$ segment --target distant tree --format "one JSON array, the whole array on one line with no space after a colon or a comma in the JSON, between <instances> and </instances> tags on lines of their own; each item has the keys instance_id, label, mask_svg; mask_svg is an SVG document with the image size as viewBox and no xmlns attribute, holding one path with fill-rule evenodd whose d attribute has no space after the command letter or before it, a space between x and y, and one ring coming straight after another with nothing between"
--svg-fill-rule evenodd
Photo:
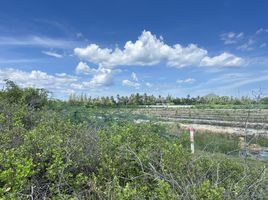
<instances>
[{"instance_id":1,"label":"distant tree","mask_svg":"<svg viewBox=\"0 0 268 200\"><path fill-rule=\"evenodd\" d=\"M12 81L7 79L4 80L5 84L5 89L3 94L2 95L3 98L7 99L9 103L18 103L21 99L23 95L23 90L17 85Z\"/></svg>"},{"instance_id":2,"label":"distant tree","mask_svg":"<svg viewBox=\"0 0 268 200\"><path fill-rule=\"evenodd\" d=\"M5 80L5 87L0 96L1 98L6 100L8 103L15 104L23 104L29 107L36 109L38 109L42 107L47 104L48 100L48 91L44 89L28 88L21 89L23 88L21 88L12 81L8 80Z\"/></svg>"},{"instance_id":3,"label":"distant tree","mask_svg":"<svg viewBox=\"0 0 268 200\"><path fill-rule=\"evenodd\" d=\"M26 88L23 92L22 101L29 107L31 107L35 109L39 109L46 105L48 101L48 91L44 89L38 89L30 88Z\"/></svg>"},{"instance_id":4,"label":"distant tree","mask_svg":"<svg viewBox=\"0 0 268 200\"><path fill-rule=\"evenodd\" d=\"M116 105L116 102L113 96L111 96L110 99L110 101L112 105Z\"/></svg>"}]
</instances>

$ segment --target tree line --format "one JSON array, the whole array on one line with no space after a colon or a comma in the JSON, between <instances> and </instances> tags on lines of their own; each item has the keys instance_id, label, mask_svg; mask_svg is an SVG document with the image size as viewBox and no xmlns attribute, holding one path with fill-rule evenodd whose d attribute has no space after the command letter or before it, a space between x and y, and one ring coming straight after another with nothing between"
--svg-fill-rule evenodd
<instances>
[{"instance_id":1,"label":"tree line","mask_svg":"<svg viewBox=\"0 0 268 200\"><path fill-rule=\"evenodd\" d=\"M112 96L92 97L85 94L76 95L72 93L69 97L68 102L72 104L95 106L118 106L153 105L190 105L207 104L230 105L242 105L251 103L252 104L259 102L259 103L268 104L268 98L256 99L244 96L239 98L231 96L219 96L214 94L210 94L203 96L191 97L189 94L185 97L172 97L171 95L165 96L158 95L160 96L149 95L146 93L142 94L136 93L129 96L120 96L119 93L116 97Z\"/></svg>"},{"instance_id":2,"label":"tree line","mask_svg":"<svg viewBox=\"0 0 268 200\"><path fill-rule=\"evenodd\" d=\"M79 95L71 94L68 99L67 102L72 105L102 106L126 106L149 105L200 105L204 104L223 105L240 105L261 103L262 104L268 104L268 97L260 98L251 98L247 96L238 97L228 96L219 96L212 93L204 96L191 97L189 94L185 97L174 97L170 95L166 96L161 96L149 95L146 93L142 94L138 93L127 96L121 96L118 94L114 96L91 97L83 93ZM49 93L46 89L26 88L21 88L12 81L10 80L5 80L5 89L0 92L0 96L5 97L8 101L12 103L16 103L23 102L34 108L39 108L50 102L54 101L48 98Z\"/></svg>"}]
</instances>

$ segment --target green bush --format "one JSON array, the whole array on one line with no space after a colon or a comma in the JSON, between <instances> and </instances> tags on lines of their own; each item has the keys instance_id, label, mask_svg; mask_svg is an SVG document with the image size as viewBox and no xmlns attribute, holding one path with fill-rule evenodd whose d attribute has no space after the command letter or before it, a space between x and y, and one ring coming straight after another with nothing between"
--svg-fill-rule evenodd
<instances>
[{"instance_id":1,"label":"green bush","mask_svg":"<svg viewBox=\"0 0 268 200\"><path fill-rule=\"evenodd\" d=\"M240 149L239 145L239 141L238 137L234 136L219 134L212 133L206 132L196 132L195 137L195 146L197 150L212 152L219 153L228 153L233 151L237 151Z\"/></svg>"},{"instance_id":2,"label":"green bush","mask_svg":"<svg viewBox=\"0 0 268 200\"><path fill-rule=\"evenodd\" d=\"M226 152L236 147L236 143L232 144L225 138L197 135L198 146L202 147L206 141L217 141L219 146L214 153L208 153L204 151L199 151L193 155L189 152L189 139L186 135L179 137L169 137L166 126L151 123L137 124L132 122L111 120L107 119L93 122L93 113L83 113L81 107L81 115L79 120L72 117L73 112L68 112L55 102L50 108L51 102L38 108L32 105L42 105L29 103L24 92L32 94L32 90L22 90L11 85L12 93L8 89L0 94L0 110L0 199L120 199L263 199L267 197L268 191L267 163L249 161L230 157L215 152ZM96 112L106 117L105 110ZM7 103L7 98L14 100ZM16 100L21 97L21 101Z\"/></svg>"}]
</instances>

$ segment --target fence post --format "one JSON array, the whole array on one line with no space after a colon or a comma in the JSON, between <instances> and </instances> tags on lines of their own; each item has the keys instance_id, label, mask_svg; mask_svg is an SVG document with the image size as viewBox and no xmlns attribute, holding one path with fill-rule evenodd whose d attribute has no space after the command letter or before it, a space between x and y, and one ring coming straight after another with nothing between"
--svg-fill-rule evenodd
<instances>
[{"instance_id":1,"label":"fence post","mask_svg":"<svg viewBox=\"0 0 268 200\"><path fill-rule=\"evenodd\" d=\"M190 135L191 149L191 153L194 154L194 133L195 131L193 127L190 127L189 129Z\"/></svg>"}]
</instances>

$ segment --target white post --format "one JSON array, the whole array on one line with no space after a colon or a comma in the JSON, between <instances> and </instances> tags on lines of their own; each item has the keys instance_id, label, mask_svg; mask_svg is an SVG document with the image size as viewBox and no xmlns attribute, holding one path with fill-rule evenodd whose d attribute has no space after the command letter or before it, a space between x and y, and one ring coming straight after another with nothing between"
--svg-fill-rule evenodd
<instances>
[{"instance_id":1,"label":"white post","mask_svg":"<svg viewBox=\"0 0 268 200\"><path fill-rule=\"evenodd\" d=\"M189 128L190 133L190 137L191 147L191 151L193 155L194 153L194 128L192 127Z\"/></svg>"}]
</instances>

